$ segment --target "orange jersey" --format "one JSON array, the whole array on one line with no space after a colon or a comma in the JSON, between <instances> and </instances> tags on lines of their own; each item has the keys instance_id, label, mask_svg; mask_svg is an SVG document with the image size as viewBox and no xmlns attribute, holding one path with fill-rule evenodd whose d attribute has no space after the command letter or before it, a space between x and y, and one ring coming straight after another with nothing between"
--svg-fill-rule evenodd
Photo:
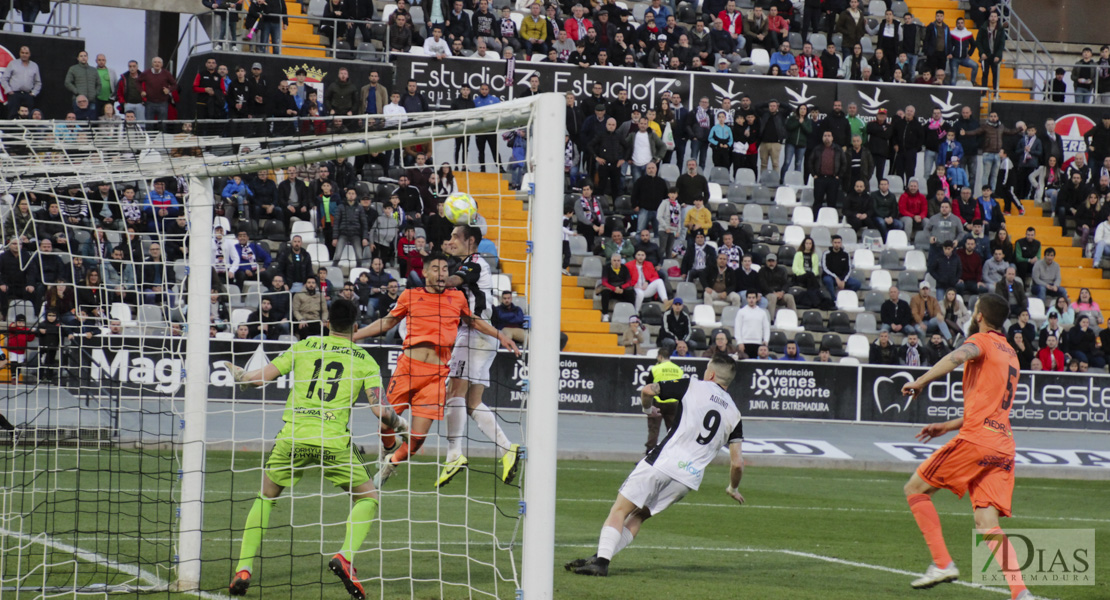
<instances>
[{"instance_id":1,"label":"orange jersey","mask_svg":"<svg viewBox=\"0 0 1110 600\"><path fill-rule=\"evenodd\" d=\"M390 315L397 318L407 318L407 333L403 345L406 349L419 344L429 344L433 345L444 364L448 363L457 335L460 317L472 315L469 304L463 292L456 289L447 289L441 294L430 293L424 288L410 288L402 292L394 308L390 311Z\"/></svg>"},{"instance_id":2,"label":"orange jersey","mask_svg":"<svg viewBox=\"0 0 1110 600\"><path fill-rule=\"evenodd\" d=\"M965 364L963 376L964 422L957 437L978 445L1013 457L1015 447L1009 416L1020 372L1016 354L1003 335L996 332L974 334L965 342L979 347L980 356Z\"/></svg>"}]
</instances>

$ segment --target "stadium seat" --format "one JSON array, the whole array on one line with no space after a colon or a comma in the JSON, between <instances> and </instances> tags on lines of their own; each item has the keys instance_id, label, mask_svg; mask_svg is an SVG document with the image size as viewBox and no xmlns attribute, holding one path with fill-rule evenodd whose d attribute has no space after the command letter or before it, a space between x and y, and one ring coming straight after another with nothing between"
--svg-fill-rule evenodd
<instances>
[{"instance_id":1,"label":"stadium seat","mask_svg":"<svg viewBox=\"0 0 1110 600\"><path fill-rule=\"evenodd\" d=\"M769 188L758 186L753 187L752 196L752 201L761 205L771 205L775 204L775 192Z\"/></svg>"},{"instance_id":2,"label":"stadium seat","mask_svg":"<svg viewBox=\"0 0 1110 600\"><path fill-rule=\"evenodd\" d=\"M836 230L835 234L841 236L844 249L849 252L852 252L860 247L859 240L856 232L853 228L846 226L841 226Z\"/></svg>"},{"instance_id":3,"label":"stadium seat","mask_svg":"<svg viewBox=\"0 0 1110 600\"><path fill-rule=\"evenodd\" d=\"M728 222L727 221L732 214L738 214L738 209L734 204L728 203L723 203L717 207L717 219Z\"/></svg>"},{"instance_id":4,"label":"stadium seat","mask_svg":"<svg viewBox=\"0 0 1110 600\"><path fill-rule=\"evenodd\" d=\"M397 4L386 4L382 11L381 21L388 24L390 15L397 9ZM320 1L320 13L312 13L310 8L309 14L316 16L322 16L325 0Z\"/></svg>"},{"instance_id":5,"label":"stadium seat","mask_svg":"<svg viewBox=\"0 0 1110 600\"><path fill-rule=\"evenodd\" d=\"M822 333L828 331L824 323L824 320L820 312L816 310L805 310L802 316L802 327L807 331Z\"/></svg>"},{"instance_id":6,"label":"stadium seat","mask_svg":"<svg viewBox=\"0 0 1110 600\"><path fill-rule=\"evenodd\" d=\"M885 2L882 0L873 0L866 6L868 7L867 14L871 16L882 16L885 14L886 6Z\"/></svg>"},{"instance_id":7,"label":"stadium seat","mask_svg":"<svg viewBox=\"0 0 1110 600\"><path fill-rule=\"evenodd\" d=\"M765 187L771 188L775 188L779 187L779 175L777 172L770 170L764 170L759 177L759 184Z\"/></svg>"},{"instance_id":8,"label":"stadium seat","mask_svg":"<svg viewBox=\"0 0 1110 600\"><path fill-rule=\"evenodd\" d=\"M929 250L930 246L930 234L923 230L918 232L914 235L913 244L914 248L923 251Z\"/></svg>"},{"instance_id":9,"label":"stadium seat","mask_svg":"<svg viewBox=\"0 0 1110 600\"><path fill-rule=\"evenodd\" d=\"M870 250L865 248L855 249L853 256L852 265L854 270L866 273L876 269L874 253Z\"/></svg>"},{"instance_id":10,"label":"stadium seat","mask_svg":"<svg viewBox=\"0 0 1110 600\"><path fill-rule=\"evenodd\" d=\"M600 279L602 276L602 261L600 256L588 255L583 260L580 270L580 276L584 277Z\"/></svg>"},{"instance_id":11,"label":"stadium seat","mask_svg":"<svg viewBox=\"0 0 1110 600\"><path fill-rule=\"evenodd\" d=\"M1046 309L1044 301L1036 297L1028 297L1028 310L1030 315L1030 319L1037 322L1038 326L1047 318L1046 313Z\"/></svg>"},{"instance_id":12,"label":"stadium seat","mask_svg":"<svg viewBox=\"0 0 1110 600\"><path fill-rule=\"evenodd\" d=\"M493 289L498 297L500 296L501 292L508 291L512 292L512 284L510 276L505 274L497 274L492 276Z\"/></svg>"},{"instance_id":13,"label":"stadium seat","mask_svg":"<svg viewBox=\"0 0 1110 600\"><path fill-rule=\"evenodd\" d=\"M239 324L248 323L252 311L250 309L242 308L232 310L230 317L230 321L232 330L236 330Z\"/></svg>"},{"instance_id":14,"label":"stadium seat","mask_svg":"<svg viewBox=\"0 0 1110 600\"><path fill-rule=\"evenodd\" d=\"M832 311L829 316L829 323L827 331L845 334L850 334L855 333L855 328L852 324L850 315L841 311ZM822 330L813 330L816 331L824 331ZM862 312L860 316L864 314Z\"/></svg>"},{"instance_id":15,"label":"stadium seat","mask_svg":"<svg viewBox=\"0 0 1110 600\"><path fill-rule=\"evenodd\" d=\"M299 235L302 239L302 244L307 245L316 241L316 233L314 223L307 221L299 221L291 223L290 234L290 239L294 236Z\"/></svg>"},{"instance_id":16,"label":"stadium seat","mask_svg":"<svg viewBox=\"0 0 1110 600\"><path fill-rule=\"evenodd\" d=\"M811 229L810 234L814 241L815 246L819 249L823 249L830 248L832 244L832 235L828 228L823 226L816 226Z\"/></svg>"},{"instance_id":17,"label":"stadium seat","mask_svg":"<svg viewBox=\"0 0 1110 600\"><path fill-rule=\"evenodd\" d=\"M817 349L814 337L811 333L803 331L796 334L794 340L798 348L799 353L812 356L818 354L818 349Z\"/></svg>"},{"instance_id":18,"label":"stadium seat","mask_svg":"<svg viewBox=\"0 0 1110 600\"><path fill-rule=\"evenodd\" d=\"M658 176L666 181L673 183L681 174L680 168L676 165L671 164L664 164L659 167Z\"/></svg>"},{"instance_id":19,"label":"stadium seat","mask_svg":"<svg viewBox=\"0 0 1110 600\"><path fill-rule=\"evenodd\" d=\"M795 206L792 215L792 224L805 227L810 227L815 224L813 212L810 207Z\"/></svg>"},{"instance_id":20,"label":"stadium seat","mask_svg":"<svg viewBox=\"0 0 1110 600\"><path fill-rule=\"evenodd\" d=\"M827 39L825 35L820 33L811 33L808 38L808 41L812 44L814 48L827 48Z\"/></svg>"},{"instance_id":21,"label":"stadium seat","mask_svg":"<svg viewBox=\"0 0 1110 600\"><path fill-rule=\"evenodd\" d=\"M706 334L704 330L695 328L691 332L690 338L687 342L691 350L703 351L708 348L708 342Z\"/></svg>"},{"instance_id":22,"label":"stadium seat","mask_svg":"<svg viewBox=\"0 0 1110 600\"><path fill-rule=\"evenodd\" d=\"M869 36L866 35L861 38L859 43L861 44L863 53L868 56L871 56L874 52L874 44Z\"/></svg>"},{"instance_id":23,"label":"stadium seat","mask_svg":"<svg viewBox=\"0 0 1110 600\"><path fill-rule=\"evenodd\" d=\"M927 264L924 252L917 250L911 250L906 253L904 262L906 270L924 274L927 270Z\"/></svg>"},{"instance_id":24,"label":"stadium seat","mask_svg":"<svg viewBox=\"0 0 1110 600\"><path fill-rule=\"evenodd\" d=\"M807 186L804 178L804 172L797 170L790 170L785 175L784 184L792 188L802 188Z\"/></svg>"},{"instance_id":25,"label":"stadium seat","mask_svg":"<svg viewBox=\"0 0 1110 600\"><path fill-rule=\"evenodd\" d=\"M840 224L840 216L836 208L830 207L824 207L819 210L817 215L816 224L819 225L831 228L837 228Z\"/></svg>"},{"instance_id":26,"label":"stadium seat","mask_svg":"<svg viewBox=\"0 0 1110 600\"><path fill-rule=\"evenodd\" d=\"M314 264L315 268L330 266L330 252L328 248L325 244L317 242L308 244L305 247Z\"/></svg>"},{"instance_id":27,"label":"stadium seat","mask_svg":"<svg viewBox=\"0 0 1110 600\"><path fill-rule=\"evenodd\" d=\"M919 291L920 277L917 272L909 271L904 271L899 274L897 284L899 290L905 293L913 294Z\"/></svg>"},{"instance_id":28,"label":"stadium seat","mask_svg":"<svg viewBox=\"0 0 1110 600\"><path fill-rule=\"evenodd\" d=\"M730 328L733 327L736 315L739 309L739 307L728 305L722 310L721 319L722 326ZM731 333L729 338L732 338Z\"/></svg>"},{"instance_id":29,"label":"stadium seat","mask_svg":"<svg viewBox=\"0 0 1110 600\"><path fill-rule=\"evenodd\" d=\"M714 307L708 304L698 304L694 306L693 317L693 322L696 327L716 327L722 325L716 318L716 313Z\"/></svg>"},{"instance_id":30,"label":"stadium seat","mask_svg":"<svg viewBox=\"0 0 1110 600\"><path fill-rule=\"evenodd\" d=\"M861 361L868 361L870 353L870 344L866 336L860 334L850 335L847 341L847 355Z\"/></svg>"},{"instance_id":31,"label":"stadium seat","mask_svg":"<svg viewBox=\"0 0 1110 600\"><path fill-rule=\"evenodd\" d=\"M227 284L225 287L225 291L229 304L233 308L242 306L242 295L239 286L235 284Z\"/></svg>"},{"instance_id":32,"label":"stadium seat","mask_svg":"<svg viewBox=\"0 0 1110 600\"><path fill-rule=\"evenodd\" d=\"M769 348L772 352L783 353L785 349L785 346L788 340L786 334L780 331L772 331L769 338L768 345Z\"/></svg>"},{"instance_id":33,"label":"stadium seat","mask_svg":"<svg viewBox=\"0 0 1110 600\"><path fill-rule=\"evenodd\" d=\"M799 325L797 313L793 310L784 308L777 310L774 322L772 328L784 331L790 333L796 333L805 330Z\"/></svg>"},{"instance_id":34,"label":"stadium seat","mask_svg":"<svg viewBox=\"0 0 1110 600\"><path fill-rule=\"evenodd\" d=\"M888 297L888 291L871 290L866 292L864 296L864 306L865 310L875 313L881 312L882 305Z\"/></svg>"},{"instance_id":35,"label":"stadium seat","mask_svg":"<svg viewBox=\"0 0 1110 600\"><path fill-rule=\"evenodd\" d=\"M888 231L886 244L888 248L900 251L908 251L914 249L910 246L908 238L905 232L901 230L892 230Z\"/></svg>"},{"instance_id":36,"label":"stadium seat","mask_svg":"<svg viewBox=\"0 0 1110 600\"><path fill-rule=\"evenodd\" d=\"M798 206L797 196L794 188L787 187L783 186L776 189L774 197L776 205L791 207Z\"/></svg>"},{"instance_id":37,"label":"stadium seat","mask_svg":"<svg viewBox=\"0 0 1110 600\"><path fill-rule=\"evenodd\" d=\"M753 65L761 67L770 67L770 55L766 49L762 48L752 48L750 52L750 58Z\"/></svg>"},{"instance_id":38,"label":"stadium seat","mask_svg":"<svg viewBox=\"0 0 1110 600\"><path fill-rule=\"evenodd\" d=\"M904 183L902 177L895 175L888 175L887 178L890 190L891 193L899 195L904 191Z\"/></svg>"},{"instance_id":39,"label":"stadium seat","mask_svg":"<svg viewBox=\"0 0 1110 600\"><path fill-rule=\"evenodd\" d=\"M845 356L839 360L837 364L848 366L858 366L861 364L859 359L849 356Z\"/></svg>"},{"instance_id":40,"label":"stadium seat","mask_svg":"<svg viewBox=\"0 0 1110 600\"><path fill-rule=\"evenodd\" d=\"M229 331L224 331L222 332L217 332L214 337L214 339L219 340L233 340L234 338L233 334Z\"/></svg>"},{"instance_id":41,"label":"stadium seat","mask_svg":"<svg viewBox=\"0 0 1110 600\"><path fill-rule=\"evenodd\" d=\"M771 224L778 225L789 225L791 222L791 216L788 208L784 206L776 206L778 205L770 207L767 221L768 220Z\"/></svg>"},{"instance_id":42,"label":"stadium seat","mask_svg":"<svg viewBox=\"0 0 1110 600\"><path fill-rule=\"evenodd\" d=\"M721 184L726 186L730 184L732 180L730 175L729 168L721 166L713 166L710 170L707 178L709 182Z\"/></svg>"},{"instance_id":43,"label":"stadium seat","mask_svg":"<svg viewBox=\"0 0 1110 600\"><path fill-rule=\"evenodd\" d=\"M750 196L750 186L742 184L739 184L735 183L730 184L726 192L729 202L734 203L746 203Z\"/></svg>"},{"instance_id":44,"label":"stadium seat","mask_svg":"<svg viewBox=\"0 0 1110 600\"><path fill-rule=\"evenodd\" d=\"M859 304L859 297L855 291L847 290L840 290L837 295L836 300L836 305L838 310L848 313L859 313L864 310Z\"/></svg>"},{"instance_id":45,"label":"stadium seat","mask_svg":"<svg viewBox=\"0 0 1110 600\"><path fill-rule=\"evenodd\" d=\"M796 246L787 245L783 244L776 253L780 263L789 270L793 263L794 257L797 251Z\"/></svg>"},{"instance_id":46,"label":"stadium seat","mask_svg":"<svg viewBox=\"0 0 1110 600\"><path fill-rule=\"evenodd\" d=\"M662 326L664 317L661 304L656 302L646 302L641 306L640 317L645 325Z\"/></svg>"},{"instance_id":47,"label":"stadium seat","mask_svg":"<svg viewBox=\"0 0 1110 600\"><path fill-rule=\"evenodd\" d=\"M123 326L134 325L131 306L125 303L119 302L113 302L110 307L109 315L111 319L119 320ZM12 302L13 306L9 308L9 321L15 321L15 315L22 314L29 315L34 313L28 312L25 313L21 312L11 313L14 307L18 312L20 309L14 306L17 302Z\"/></svg>"},{"instance_id":48,"label":"stadium seat","mask_svg":"<svg viewBox=\"0 0 1110 600\"><path fill-rule=\"evenodd\" d=\"M805 233L802 227L797 225L791 225L786 227L783 237L783 245L790 246L797 248L801 244L805 237Z\"/></svg>"},{"instance_id":49,"label":"stadium seat","mask_svg":"<svg viewBox=\"0 0 1110 600\"><path fill-rule=\"evenodd\" d=\"M861 334L877 334L879 330L878 325L877 318L874 313L865 312L857 315L855 326L855 331Z\"/></svg>"},{"instance_id":50,"label":"stadium seat","mask_svg":"<svg viewBox=\"0 0 1110 600\"><path fill-rule=\"evenodd\" d=\"M369 269L363 268L354 268L350 270L349 279L350 283L356 283L360 274L363 272L369 272Z\"/></svg>"},{"instance_id":51,"label":"stadium seat","mask_svg":"<svg viewBox=\"0 0 1110 600\"><path fill-rule=\"evenodd\" d=\"M610 323L627 324L630 317L636 315L635 307L632 303L626 302L617 302L613 309Z\"/></svg>"},{"instance_id":52,"label":"stadium seat","mask_svg":"<svg viewBox=\"0 0 1110 600\"><path fill-rule=\"evenodd\" d=\"M709 197L708 201L709 205L717 205L726 202L726 199L721 184L714 182L708 183L709 192Z\"/></svg>"},{"instance_id":53,"label":"stadium seat","mask_svg":"<svg viewBox=\"0 0 1110 600\"><path fill-rule=\"evenodd\" d=\"M900 271L905 269L901 256L897 251L887 248L880 253L880 267L889 271Z\"/></svg>"},{"instance_id":54,"label":"stadium seat","mask_svg":"<svg viewBox=\"0 0 1110 600\"><path fill-rule=\"evenodd\" d=\"M751 251L753 263L757 269L765 263L765 257L771 253L770 246L761 243L753 245L752 252Z\"/></svg>"},{"instance_id":55,"label":"stadium seat","mask_svg":"<svg viewBox=\"0 0 1110 600\"><path fill-rule=\"evenodd\" d=\"M871 271L870 282L869 280L870 289L874 291L888 292L889 288L892 287L893 283L892 277L889 271L882 269Z\"/></svg>"},{"instance_id":56,"label":"stadium seat","mask_svg":"<svg viewBox=\"0 0 1110 600\"><path fill-rule=\"evenodd\" d=\"M820 348L823 350L828 350L831 356L842 357L847 356L847 353L844 348L843 339L838 335L834 333L829 333L822 336L821 344Z\"/></svg>"},{"instance_id":57,"label":"stadium seat","mask_svg":"<svg viewBox=\"0 0 1110 600\"><path fill-rule=\"evenodd\" d=\"M570 248L572 256L587 256L591 254L586 239L582 236L578 236L571 236L569 241L570 243Z\"/></svg>"},{"instance_id":58,"label":"stadium seat","mask_svg":"<svg viewBox=\"0 0 1110 600\"><path fill-rule=\"evenodd\" d=\"M687 311L690 305L700 303L701 299L697 291L696 285L691 282L681 282L676 286L675 295L676 298L682 298L687 307Z\"/></svg>"},{"instance_id":59,"label":"stadium seat","mask_svg":"<svg viewBox=\"0 0 1110 600\"><path fill-rule=\"evenodd\" d=\"M750 185L754 185L757 181L755 172L751 169L745 168L741 168L736 171L735 178L735 183Z\"/></svg>"},{"instance_id":60,"label":"stadium seat","mask_svg":"<svg viewBox=\"0 0 1110 600\"><path fill-rule=\"evenodd\" d=\"M694 6L689 3L685 2L678 6L676 18L680 23L684 23L693 26L696 22L698 17Z\"/></svg>"}]
</instances>

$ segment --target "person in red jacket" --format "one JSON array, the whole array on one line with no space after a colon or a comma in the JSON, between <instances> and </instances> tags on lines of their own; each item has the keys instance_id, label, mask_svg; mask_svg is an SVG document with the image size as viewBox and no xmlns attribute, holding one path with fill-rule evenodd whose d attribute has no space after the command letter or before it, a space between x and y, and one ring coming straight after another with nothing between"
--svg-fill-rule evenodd
<instances>
[{"instance_id":1,"label":"person in red jacket","mask_svg":"<svg viewBox=\"0 0 1110 600\"><path fill-rule=\"evenodd\" d=\"M898 202L899 212L905 231L911 238L915 229L919 230L923 228L924 222L928 217L928 202L924 194L919 191L919 185L916 180L912 180L907 184L907 188L900 197Z\"/></svg>"},{"instance_id":2,"label":"person in red jacket","mask_svg":"<svg viewBox=\"0 0 1110 600\"><path fill-rule=\"evenodd\" d=\"M823 78L823 66L819 57L813 53L813 45L807 41L803 45L803 49L801 54L797 56L795 60L798 67L800 77L805 77L817 79Z\"/></svg>"},{"instance_id":3,"label":"person in red jacket","mask_svg":"<svg viewBox=\"0 0 1110 600\"><path fill-rule=\"evenodd\" d=\"M136 120L141 121L146 120L145 106L146 86L139 68L138 62L133 60L128 63L129 70L120 77L116 87L116 95L120 113L124 114L129 111L134 112Z\"/></svg>"},{"instance_id":4,"label":"person in red jacket","mask_svg":"<svg viewBox=\"0 0 1110 600\"><path fill-rule=\"evenodd\" d=\"M8 325L6 348L11 367L12 382L18 382L18 369L26 360L27 345L36 338L34 332L26 326L26 317L22 314L17 314L15 321Z\"/></svg>"},{"instance_id":5,"label":"person in red jacket","mask_svg":"<svg viewBox=\"0 0 1110 600\"><path fill-rule=\"evenodd\" d=\"M635 302L635 296L629 267L621 263L621 257L619 253L614 253L610 258L610 266L603 268L599 291L604 322L609 322L610 316L610 301L615 300L619 302Z\"/></svg>"},{"instance_id":6,"label":"person in red jacket","mask_svg":"<svg viewBox=\"0 0 1110 600\"><path fill-rule=\"evenodd\" d=\"M632 285L635 295L634 305L637 313L639 313L644 298L651 298L658 295L660 300L664 302L668 300L668 293L664 282L658 274L653 264L646 260L646 253L642 250L637 250L634 256L634 260L625 264L629 268Z\"/></svg>"},{"instance_id":7,"label":"person in red jacket","mask_svg":"<svg viewBox=\"0 0 1110 600\"><path fill-rule=\"evenodd\" d=\"M1054 335L1048 335L1046 339L1046 345L1038 351L1037 356L1042 366L1042 370L1063 372L1065 370L1066 362L1064 354L1058 347L1058 338Z\"/></svg>"}]
</instances>

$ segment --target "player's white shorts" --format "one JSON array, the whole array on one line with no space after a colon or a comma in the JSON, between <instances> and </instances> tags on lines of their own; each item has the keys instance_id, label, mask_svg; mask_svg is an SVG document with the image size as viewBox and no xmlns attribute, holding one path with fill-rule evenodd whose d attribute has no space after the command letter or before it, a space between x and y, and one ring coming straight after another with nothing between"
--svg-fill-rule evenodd
<instances>
[{"instance_id":1,"label":"player's white shorts","mask_svg":"<svg viewBox=\"0 0 1110 600\"><path fill-rule=\"evenodd\" d=\"M639 508L645 508L655 515L661 512L671 505L679 501L690 491L688 487L659 471L645 461L640 461L621 486L619 493Z\"/></svg>"},{"instance_id":2,"label":"player's white shorts","mask_svg":"<svg viewBox=\"0 0 1110 600\"><path fill-rule=\"evenodd\" d=\"M496 338L478 332L464 325L460 325L458 333L449 364L449 377L465 380L473 384L490 386L490 370L497 353L498 343Z\"/></svg>"}]
</instances>

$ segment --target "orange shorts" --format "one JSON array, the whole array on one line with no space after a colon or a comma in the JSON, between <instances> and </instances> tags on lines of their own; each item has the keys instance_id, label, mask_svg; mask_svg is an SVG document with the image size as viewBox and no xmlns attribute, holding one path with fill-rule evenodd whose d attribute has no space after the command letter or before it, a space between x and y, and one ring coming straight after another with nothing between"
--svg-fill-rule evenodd
<instances>
[{"instance_id":1,"label":"orange shorts","mask_svg":"<svg viewBox=\"0 0 1110 600\"><path fill-rule=\"evenodd\" d=\"M917 474L931 486L949 490L961 498L969 491L974 509L994 506L1002 516L1011 517L1012 494L1014 487L1014 456L1000 453L960 438L955 438L939 449L917 469Z\"/></svg>"},{"instance_id":2,"label":"orange shorts","mask_svg":"<svg viewBox=\"0 0 1110 600\"><path fill-rule=\"evenodd\" d=\"M442 420L446 395L446 383L448 376L448 365L436 365L413 360L403 353L398 358L396 369L390 378L387 397L390 404L399 415L411 407L413 416L422 417L434 420Z\"/></svg>"}]
</instances>

